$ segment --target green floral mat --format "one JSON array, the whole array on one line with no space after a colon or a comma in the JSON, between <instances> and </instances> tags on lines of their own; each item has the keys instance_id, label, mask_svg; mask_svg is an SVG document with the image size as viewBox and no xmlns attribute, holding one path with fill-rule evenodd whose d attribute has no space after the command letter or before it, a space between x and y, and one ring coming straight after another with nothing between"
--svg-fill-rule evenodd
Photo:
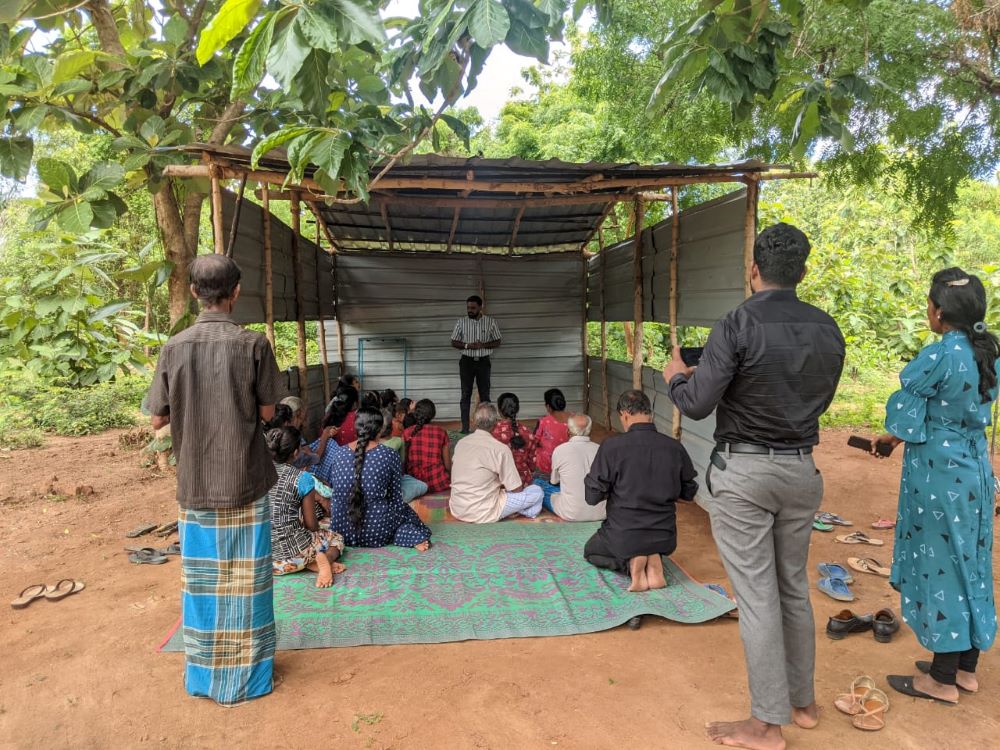
<instances>
[{"instance_id":1,"label":"green floral mat","mask_svg":"<svg viewBox=\"0 0 1000 750\"><path fill-rule=\"evenodd\" d=\"M453 523L433 524L433 549L424 553L396 547L371 550L349 548L344 560L348 570L337 577L334 588L321 591L314 586L315 573L302 573L274 579L274 598L279 650L380 644L437 643L467 640L569 635L599 631L619 626L635 615L655 615L683 623L699 623L718 618L735 608L732 602L692 580L669 559L664 559L668 588L629 594L627 577L590 566L582 557L583 545L599 525L595 523L534 524L505 522L487 525ZM176 631L162 649L166 651L183 651L182 635Z\"/></svg>"}]
</instances>

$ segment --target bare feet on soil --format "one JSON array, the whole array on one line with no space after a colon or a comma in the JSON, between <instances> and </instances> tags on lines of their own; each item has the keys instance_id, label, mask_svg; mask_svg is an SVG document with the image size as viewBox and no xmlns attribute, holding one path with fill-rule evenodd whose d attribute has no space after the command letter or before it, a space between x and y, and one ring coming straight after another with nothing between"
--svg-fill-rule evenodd
<instances>
[{"instance_id":1,"label":"bare feet on soil","mask_svg":"<svg viewBox=\"0 0 1000 750\"><path fill-rule=\"evenodd\" d=\"M648 558L647 556L638 556L631 559L629 563L630 567L631 583L628 589L631 592L642 592L649 590L649 584L647 578L646 569Z\"/></svg>"},{"instance_id":2,"label":"bare feet on soil","mask_svg":"<svg viewBox=\"0 0 1000 750\"><path fill-rule=\"evenodd\" d=\"M732 747L746 748L750 750L784 750L786 746L780 726L765 723L753 718L741 721L709 723L706 727L708 738L716 744Z\"/></svg>"},{"instance_id":3,"label":"bare feet on soil","mask_svg":"<svg viewBox=\"0 0 1000 750\"><path fill-rule=\"evenodd\" d=\"M800 708L793 706L792 715L793 722L799 727L805 729L813 729L819 724L819 709L816 703L814 702L808 706Z\"/></svg>"}]
</instances>

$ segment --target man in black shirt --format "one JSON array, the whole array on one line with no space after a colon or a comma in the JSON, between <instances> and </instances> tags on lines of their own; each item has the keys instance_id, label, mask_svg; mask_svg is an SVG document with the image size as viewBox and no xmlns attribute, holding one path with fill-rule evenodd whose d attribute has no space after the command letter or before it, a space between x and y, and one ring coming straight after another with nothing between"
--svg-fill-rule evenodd
<instances>
[{"instance_id":1,"label":"man in black shirt","mask_svg":"<svg viewBox=\"0 0 1000 750\"><path fill-rule=\"evenodd\" d=\"M797 298L795 288L805 275L810 245L803 232L788 224L778 224L763 231L755 242L751 281L754 294L714 326L697 369L684 366L678 349L664 371L673 403L689 418L701 420L717 408L716 445L705 480L713 533L737 599L751 694L751 719L710 724L707 733L715 743L750 748L784 747L780 726L792 722L809 729L819 721L814 693L815 635L806 568L812 522L822 500L823 480L813 461L812 450L818 442L818 420L833 399L845 357L844 339L832 317Z\"/></svg>"},{"instance_id":2,"label":"man in black shirt","mask_svg":"<svg viewBox=\"0 0 1000 750\"><path fill-rule=\"evenodd\" d=\"M658 432L653 422L651 402L642 391L628 390L620 396L617 407L625 432L603 442L584 481L586 502L591 506L607 500L606 518L599 529L585 545L584 556L593 565L629 574L632 580L628 591L641 591L665 587L665 581L661 555L671 555L676 547L676 518L675 503L677 499L692 500L697 491L696 474L687 451L678 441Z\"/></svg>"}]
</instances>

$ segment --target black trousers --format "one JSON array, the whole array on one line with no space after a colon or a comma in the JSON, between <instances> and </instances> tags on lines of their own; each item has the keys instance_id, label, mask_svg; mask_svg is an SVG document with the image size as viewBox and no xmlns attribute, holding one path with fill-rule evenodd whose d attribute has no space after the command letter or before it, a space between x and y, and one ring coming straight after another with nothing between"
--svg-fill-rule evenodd
<instances>
[{"instance_id":1,"label":"black trousers","mask_svg":"<svg viewBox=\"0 0 1000 750\"><path fill-rule=\"evenodd\" d=\"M941 653L935 652L929 672L930 676L938 682L947 685L955 685L957 673L960 670L965 672L974 673L977 667L980 650L975 648L960 652L949 652Z\"/></svg>"},{"instance_id":2,"label":"black trousers","mask_svg":"<svg viewBox=\"0 0 1000 750\"><path fill-rule=\"evenodd\" d=\"M597 567L613 570L626 575L630 575L630 558L621 556L598 531L586 543L584 549L584 557L587 562ZM676 550L676 543L652 545L659 551L646 553L669 556Z\"/></svg>"},{"instance_id":3,"label":"black trousers","mask_svg":"<svg viewBox=\"0 0 1000 750\"><path fill-rule=\"evenodd\" d=\"M470 425L470 409L474 382L478 388L480 403L490 402L490 389L491 361L489 356L477 358L462 356L460 360L461 397L460 403L462 427L463 431L469 431Z\"/></svg>"}]
</instances>

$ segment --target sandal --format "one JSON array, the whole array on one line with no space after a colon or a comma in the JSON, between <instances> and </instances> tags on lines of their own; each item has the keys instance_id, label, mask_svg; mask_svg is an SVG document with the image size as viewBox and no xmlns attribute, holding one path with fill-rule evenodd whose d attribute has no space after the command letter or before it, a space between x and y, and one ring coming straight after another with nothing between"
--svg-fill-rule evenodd
<instances>
[{"instance_id":1,"label":"sandal","mask_svg":"<svg viewBox=\"0 0 1000 750\"><path fill-rule=\"evenodd\" d=\"M868 692L876 688L875 680L867 675L863 675L854 679L851 685L850 692L839 695L834 704L837 709L843 713L853 716L859 714L864 710L862 706L861 701Z\"/></svg>"},{"instance_id":2,"label":"sandal","mask_svg":"<svg viewBox=\"0 0 1000 750\"><path fill-rule=\"evenodd\" d=\"M124 547L125 551L137 553L143 550L153 550L155 553L166 556L173 556L181 554L181 549L179 543L173 543L164 548L157 549L149 547Z\"/></svg>"},{"instance_id":3,"label":"sandal","mask_svg":"<svg viewBox=\"0 0 1000 750\"><path fill-rule=\"evenodd\" d=\"M178 521L172 521L167 523L166 523L159 526L154 529L154 533L158 536L164 538L178 530Z\"/></svg>"},{"instance_id":4,"label":"sandal","mask_svg":"<svg viewBox=\"0 0 1000 750\"><path fill-rule=\"evenodd\" d=\"M835 537L835 541L847 544L868 544L876 546L880 546L884 545L884 540L871 538L861 531L858 531L851 534L845 535L840 535Z\"/></svg>"},{"instance_id":5,"label":"sandal","mask_svg":"<svg viewBox=\"0 0 1000 750\"><path fill-rule=\"evenodd\" d=\"M832 531L833 527L831 524L824 523L816 519L814 519L812 526L813 529L817 531L826 532Z\"/></svg>"},{"instance_id":6,"label":"sandal","mask_svg":"<svg viewBox=\"0 0 1000 750\"><path fill-rule=\"evenodd\" d=\"M150 547L140 548L131 552L128 557L129 561L135 564L163 564L167 562L167 557L163 554L155 549Z\"/></svg>"},{"instance_id":7,"label":"sandal","mask_svg":"<svg viewBox=\"0 0 1000 750\"><path fill-rule=\"evenodd\" d=\"M914 663L916 667L922 674L929 674L930 672L932 662L928 661L919 660ZM975 694L979 690L969 690L956 683L956 687L962 692L969 694Z\"/></svg>"},{"instance_id":8,"label":"sandal","mask_svg":"<svg viewBox=\"0 0 1000 750\"><path fill-rule=\"evenodd\" d=\"M951 701L936 697L916 689L913 684L913 676L891 675L887 675L887 683L896 691L911 697L927 699L946 705L957 705L959 701Z\"/></svg>"},{"instance_id":9,"label":"sandal","mask_svg":"<svg viewBox=\"0 0 1000 750\"><path fill-rule=\"evenodd\" d=\"M895 528L896 522L893 520L881 518L871 524L871 528L879 530L889 530Z\"/></svg>"},{"instance_id":10,"label":"sandal","mask_svg":"<svg viewBox=\"0 0 1000 750\"><path fill-rule=\"evenodd\" d=\"M852 723L856 728L868 731L877 731L885 728L885 714L889 708L889 701L887 696L883 691L873 687L861 698L861 712L853 717Z\"/></svg>"},{"instance_id":11,"label":"sandal","mask_svg":"<svg viewBox=\"0 0 1000 750\"><path fill-rule=\"evenodd\" d=\"M58 601L81 591L85 588L84 582L71 579L61 579L55 586L48 589L44 595L47 600L52 601Z\"/></svg>"},{"instance_id":12,"label":"sandal","mask_svg":"<svg viewBox=\"0 0 1000 750\"><path fill-rule=\"evenodd\" d=\"M860 558L850 557L847 561L849 566L856 571L874 574L885 577L889 577L891 573L891 569L882 565L880 562L872 558Z\"/></svg>"},{"instance_id":13,"label":"sandal","mask_svg":"<svg viewBox=\"0 0 1000 750\"><path fill-rule=\"evenodd\" d=\"M823 523L840 526L853 526L853 523L836 514L829 512L820 512L815 514L814 519Z\"/></svg>"},{"instance_id":14,"label":"sandal","mask_svg":"<svg viewBox=\"0 0 1000 750\"><path fill-rule=\"evenodd\" d=\"M14 609L23 609L30 605L35 600L43 597L48 589L45 584L33 584L24 589L17 598L11 601L10 606Z\"/></svg>"},{"instance_id":15,"label":"sandal","mask_svg":"<svg viewBox=\"0 0 1000 750\"><path fill-rule=\"evenodd\" d=\"M158 525L154 523L147 523L139 526L126 533L126 538L135 538L142 536L151 532L158 528Z\"/></svg>"},{"instance_id":16,"label":"sandal","mask_svg":"<svg viewBox=\"0 0 1000 750\"><path fill-rule=\"evenodd\" d=\"M820 574L821 578L830 578L839 579L848 584L853 583L854 580L850 573L841 565L834 563L820 563L817 567Z\"/></svg>"},{"instance_id":17,"label":"sandal","mask_svg":"<svg viewBox=\"0 0 1000 750\"><path fill-rule=\"evenodd\" d=\"M821 578L817 585L819 590L835 600L849 602L854 601L855 597L844 580L837 578Z\"/></svg>"}]
</instances>

